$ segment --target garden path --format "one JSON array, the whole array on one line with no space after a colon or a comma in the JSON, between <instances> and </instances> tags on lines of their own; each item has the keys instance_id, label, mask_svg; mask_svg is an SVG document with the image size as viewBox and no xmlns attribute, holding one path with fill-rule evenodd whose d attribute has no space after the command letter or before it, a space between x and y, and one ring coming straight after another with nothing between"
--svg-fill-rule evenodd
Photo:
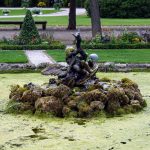
<instances>
[{"instance_id":1,"label":"garden path","mask_svg":"<svg viewBox=\"0 0 150 150\"><path fill-rule=\"evenodd\" d=\"M35 51L30 50L26 50L25 53L26 54L28 58L30 63L34 64L36 66L41 65L39 64L45 63L52 64L56 62L49 56L47 55L46 54L43 50L33 50Z\"/></svg>"},{"instance_id":2,"label":"garden path","mask_svg":"<svg viewBox=\"0 0 150 150\"><path fill-rule=\"evenodd\" d=\"M41 17L46 16L68 16L69 12L69 8L64 8L60 9L60 11L55 13L45 14L38 15L34 15L32 16L37 16ZM86 10L83 8L77 8L76 11L76 15L85 15L86 14ZM21 16L21 18L26 16L24 15L12 15L14 16L9 15L7 16L0 16L0 18L20 18ZM53 8L45 8L48 9L53 10ZM12 9L11 7L10 9Z\"/></svg>"}]
</instances>

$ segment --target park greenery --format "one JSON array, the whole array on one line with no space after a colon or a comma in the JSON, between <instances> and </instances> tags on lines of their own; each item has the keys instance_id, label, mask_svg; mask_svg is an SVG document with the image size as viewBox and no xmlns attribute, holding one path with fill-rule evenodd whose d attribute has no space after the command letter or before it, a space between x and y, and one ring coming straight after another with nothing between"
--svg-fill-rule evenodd
<instances>
[{"instance_id":1,"label":"park greenery","mask_svg":"<svg viewBox=\"0 0 150 150\"><path fill-rule=\"evenodd\" d=\"M97 0L99 1L99 5L102 19L103 18L150 18L150 9L149 11L150 5L150 1L148 0L122 0L124 1L118 0ZM87 11L87 15L90 16L91 16L91 13L89 4L89 0L86 0L85 5L85 7Z\"/></svg>"},{"instance_id":2,"label":"park greenery","mask_svg":"<svg viewBox=\"0 0 150 150\"><path fill-rule=\"evenodd\" d=\"M125 30L125 31L120 34L117 36L116 37L113 33L112 36L110 33L109 35L107 34L101 37L100 35L97 35L90 40L88 41L83 41L83 45L93 45L93 49L94 47L95 46L101 44L108 45L106 44L112 45L110 44L115 45L122 45L127 47L128 49L128 45L133 45L137 48L139 43L139 47L143 45L147 45L146 48L150 43L150 36L147 32L143 33L142 32L140 36L138 33L134 32L129 32ZM120 47L121 49L121 46Z\"/></svg>"},{"instance_id":3,"label":"park greenery","mask_svg":"<svg viewBox=\"0 0 150 150\"><path fill-rule=\"evenodd\" d=\"M112 50L108 49L102 49L90 50L90 49L85 51L89 54L96 53L99 57L99 58L98 62L102 63L103 62L108 62L125 63L150 63L150 49L116 49ZM28 62L26 55L25 56L24 51L20 50L9 50L5 51L0 51L0 62L3 63L24 63ZM64 62L65 60L65 51L62 49L52 49L46 51L48 55L52 57L55 61L60 62Z\"/></svg>"},{"instance_id":4,"label":"park greenery","mask_svg":"<svg viewBox=\"0 0 150 150\"><path fill-rule=\"evenodd\" d=\"M14 36L10 39L4 38L0 40L0 66L5 69L7 65L13 66L10 71L0 70L0 117L1 121L0 128L0 132L6 132L1 136L0 145L0 149L38 149L68 149L68 146L71 150L82 149L134 149L138 150L143 149L148 149L150 144L147 141L149 134L148 132L149 128L150 104L149 87L150 81L148 72L133 72L128 72L120 73L109 73L98 72L89 80L83 85L71 87L62 83L56 76L45 76L41 75L41 70L48 64L42 63L37 66L31 63L27 57L24 50L46 50L42 53L58 62L66 62L66 56L65 45L59 41L54 40L53 34L48 29L46 32L40 33L35 25L34 20L40 20L47 21L49 26L62 26L69 27L70 23L67 16L51 17L46 17L38 15L31 15L43 13L46 14L59 11L59 7L68 7L69 0L61 0L61 5L57 3L52 3L48 0L4 0L2 4L0 0L0 5L6 6L25 7L38 7L31 10L25 9L20 9L9 10L11 9L0 10L0 15L4 13L12 15L22 15L26 14L25 18L1 18L1 20L24 20L20 33ZM107 67L107 64L113 65L128 66L128 64L135 66L149 66L144 70L149 71L150 57L150 36L148 32L139 32L140 34L133 32L128 32L125 27L123 32L117 36L113 33L107 32L109 34L98 34L89 40L82 40L81 46L89 56L91 54L97 54L99 58L95 64ZM150 15L149 8L150 2L145 0L98 0L102 9L100 10L103 18L99 18L103 25L113 26L120 25L131 25L150 26ZM88 15L78 16L74 16L76 20L75 26L91 26L91 21L88 1L93 0L70 0L76 2L76 7L83 7L85 1ZM55 64L50 64L49 67L59 72L59 63ZM29 65L29 70L22 67L20 71L15 70L17 65ZM55 7L56 10L42 10L41 7L51 7ZM69 73L70 69L61 66L61 74L66 69ZM87 59L86 63L92 61ZM73 74L72 78L77 75ZM93 67L90 71L94 71ZM2 26L7 29L7 26ZM29 73L30 71L35 73Z\"/></svg>"},{"instance_id":5,"label":"park greenery","mask_svg":"<svg viewBox=\"0 0 150 150\"><path fill-rule=\"evenodd\" d=\"M87 50L85 51L89 54L96 53L99 57L98 63L99 62L108 62L125 63L150 63L150 49L116 49L112 50L108 49L98 49L96 50ZM65 51L61 50L49 50L47 51L48 55L52 56L57 62L64 62L65 60ZM61 56L60 54L61 52Z\"/></svg>"},{"instance_id":6,"label":"park greenery","mask_svg":"<svg viewBox=\"0 0 150 150\"><path fill-rule=\"evenodd\" d=\"M0 63L27 63L28 61L28 60L25 54L24 55L24 51L16 50L12 51L6 50L8 51L0 51Z\"/></svg>"},{"instance_id":7,"label":"park greenery","mask_svg":"<svg viewBox=\"0 0 150 150\"><path fill-rule=\"evenodd\" d=\"M19 9L13 9L9 8L11 9L5 9L7 8L3 9L0 8L0 16L4 15L6 13L10 15L10 16L25 15L28 9L21 8ZM42 14L49 14L54 13L59 11L57 10L53 10L45 9L35 8L37 7L29 9L31 10L32 14L36 14L33 12L36 10L40 10L38 11L42 12Z\"/></svg>"},{"instance_id":8,"label":"park greenery","mask_svg":"<svg viewBox=\"0 0 150 150\"><path fill-rule=\"evenodd\" d=\"M150 20L148 17L147 19L145 18L130 19L112 18L102 18L101 21L103 26L149 26L150 24ZM47 25L50 26L67 26L68 22L68 17L66 16L48 16L50 17L45 16L39 17L41 16L34 16L34 20L37 21L45 21L45 20L47 21ZM90 26L91 22L90 18L85 15L80 15L82 16L77 16L77 23L76 21L77 25L78 26ZM9 18L1 18L1 21L11 20L14 21L22 21L23 19L23 17L17 18L13 17L15 18L11 18L7 17ZM8 24L7 26L9 27Z\"/></svg>"},{"instance_id":9,"label":"park greenery","mask_svg":"<svg viewBox=\"0 0 150 150\"><path fill-rule=\"evenodd\" d=\"M16 42L17 40L16 44L18 41L18 45L26 45L30 44L28 45L40 44L42 42L39 34L34 21L30 10L28 10L24 19L24 21L20 32L19 37L16 38Z\"/></svg>"}]
</instances>

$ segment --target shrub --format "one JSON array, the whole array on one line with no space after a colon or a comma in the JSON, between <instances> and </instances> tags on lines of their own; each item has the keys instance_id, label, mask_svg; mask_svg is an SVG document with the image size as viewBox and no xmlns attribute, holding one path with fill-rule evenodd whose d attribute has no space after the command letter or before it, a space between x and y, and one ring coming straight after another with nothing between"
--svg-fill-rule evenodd
<instances>
[{"instance_id":1,"label":"shrub","mask_svg":"<svg viewBox=\"0 0 150 150\"><path fill-rule=\"evenodd\" d=\"M116 0L98 0L101 8L100 10L101 12L101 17L106 18L149 18L150 16L150 1L148 0ZM91 14L89 6L89 0L86 0L85 5L85 7L87 11L88 16L92 15Z\"/></svg>"},{"instance_id":2,"label":"shrub","mask_svg":"<svg viewBox=\"0 0 150 150\"><path fill-rule=\"evenodd\" d=\"M138 43L142 41L143 40L142 37L141 37L135 32L127 32L129 33L125 32L121 35L121 40L128 43Z\"/></svg>"},{"instance_id":3,"label":"shrub","mask_svg":"<svg viewBox=\"0 0 150 150\"><path fill-rule=\"evenodd\" d=\"M111 44L109 43L105 44L99 43L101 44L84 44L86 43L82 44L82 48L85 49L149 49L150 48L150 44L146 43L148 44L143 43L131 44L124 44L126 43L122 44L124 43L120 44Z\"/></svg>"},{"instance_id":4,"label":"shrub","mask_svg":"<svg viewBox=\"0 0 150 150\"><path fill-rule=\"evenodd\" d=\"M61 6L61 4L59 3L55 3L53 6L55 10L60 10Z\"/></svg>"},{"instance_id":5,"label":"shrub","mask_svg":"<svg viewBox=\"0 0 150 150\"><path fill-rule=\"evenodd\" d=\"M144 38L136 33L137 32L125 32L127 31L124 32L116 37L114 35L110 36L109 35L105 35L101 37L100 35L96 35L91 41L83 41L83 43L88 44L98 44L102 43L105 44L103 43L114 44L132 44L145 43L148 41L144 41Z\"/></svg>"},{"instance_id":6,"label":"shrub","mask_svg":"<svg viewBox=\"0 0 150 150\"><path fill-rule=\"evenodd\" d=\"M30 5L30 1L28 0L22 0L21 3L21 7L29 7Z\"/></svg>"},{"instance_id":7,"label":"shrub","mask_svg":"<svg viewBox=\"0 0 150 150\"><path fill-rule=\"evenodd\" d=\"M42 49L43 51L43 49L47 50L52 49L65 49L65 45L64 45L60 43L58 44L45 45L39 44L41 45L0 45L0 50L28 50L26 49L33 50L38 50Z\"/></svg>"},{"instance_id":8,"label":"shrub","mask_svg":"<svg viewBox=\"0 0 150 150\"><path fill-rule=\"evenodd\" d=\"M46 3L44 2L39 2L37 6L40 7L45 7L46 5Z\"/></svg>"},{"instance_id":9,"label":"shrub","mask_svg":"<svg viewBox=\"0 0 150 150\"><path fill-rule=\"evenodd\" d=\"M35 7L35 8L32 9L32 13L35 14L40 14L41 10L40 9Z\"/></svg>"},{"instance_id":10,"label":"shrub","mask_svg":"<svg viewBox=\"0 0 150 150\"><path fill-rule=\"evenodd\" d=\"M19 44L21 45L25 45L30 44L28 45L35 44L39 44L41 43L41 39L37 29L35 25L35 23L31 13L30 10L28 10L24 19L24 20L21 31L19 35Z\"/></svg>"},{"instance_id":11,"label":"shrub","mask_svg":"<svg viewBox=\"0 0 150 150\"><path fill-rule=\"evenodd\" d=\"M3 9L2 12L3 14L7 14L7 16L10 12L10 10L8 9Z\"/></svg>"}]
</instances>

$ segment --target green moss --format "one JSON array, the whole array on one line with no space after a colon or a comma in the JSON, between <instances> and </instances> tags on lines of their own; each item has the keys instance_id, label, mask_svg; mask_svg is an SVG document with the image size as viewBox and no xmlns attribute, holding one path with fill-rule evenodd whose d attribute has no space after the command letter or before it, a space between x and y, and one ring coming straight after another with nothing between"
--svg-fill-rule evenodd
<instances>
[{"instance_id":1,"label":"green moss","mask_svg":"<svg viewBox=\"0 0 150 150\"><path fill-rule=\"evenodd\" d=\"M125 109L122 108L118 108L116 111L116 115L121 115L126 114L126 113Z\"/></svg>"},{"instance_id":2,"label":"green moss","mask_svg":"<svg viewBox=\"0 0 150 150\"><path fill-rule=\"evenodd\" d=\"M14 113L15 114L20 112L20 109L21 103L17 102L13 100L10 100L7 105L5 109L5 112L8 113Z\"/></svg>"},{"instance_id":3,"label":"green moss","mask_svg":"<svg viewBox=\"0 0 150 150\"><path fill-rule=\"evenodd\" d=\"M111 82L111 78L110 80L108 77L104 77L100 79L100 81L105 82Z\"/></svg>"},{"instance_id":4,"label":"green moss","mask_svg":"<svg viewBox=\"0 0 150 150\"><path fill-rule=\"evenodd\" d=\"M68 115L69 118L76 118L78 115L77 111L70 111L70 113Z\"/></svg>"},{"instance_id":5,"label":"green moss","mask_svg":"<svg viewBox=\"0 0 150 150\"><path fill-rule=\"evenodd\" d=\"M123 78L121 81L122 83L122 87L125 87L130 88L131 87L138 88L138 85L134 82L131 80L127 78Z\"/></svg>"},{"instance_id":6,"label":"green moss","mask_svg":"<svg viewBox=\"0 0 150 150\"><path fill-rule=\"evenodd\" d=\"M13 100L10 100L7 104L6 108L5 109L6 114L7 113L18 114L22 114L29 115L33 114L33 110L30 108L31 109L26 109L25 106L25 104L20 102L17 102Z\"/></svg>"},{"instance_id":7,"label":"green moss","mask_svg":"<svg viewBox=\"0 0 150 150\"><path fill-rule=\"evenodd\" d=\"M34 116L41 119L44 118L54 118L54 115L50 112L43 112L39 110L36 110L35 114L34 112Z\"/></svg>"},{"instance_id":8,"label":"green moss","mask_svg":"<svg viewBox=\"0 0 150 150\"><path fill-rule=\"evenodd\" d=\"M88 117L89 116L91 112L91 108L90 107L85 101L81 101L81 103L80 101L77 107L78 107L78 116L81 117Z\"/></svg>"},{"instance_id":9,"label":"green moss","mask_svg":"<svg viewBox=\"0 0 150 150\"><path fill-rule=\"evenodd\" d=\"M144 107L147 107L147 103L145 99L141 104L143 108Z\"/></svg>"},{"instance_id":10,"label":"green moss","mask_svg":"<svg viewBox=\"0 0 150 150\"><path fill-rule=\"evenodd\" d=\"M92 91L96 89L102 89L102 86L98 84L93 84L95 85L90 85L87 90L88 91Z\"/></svg>"}]
</instances>

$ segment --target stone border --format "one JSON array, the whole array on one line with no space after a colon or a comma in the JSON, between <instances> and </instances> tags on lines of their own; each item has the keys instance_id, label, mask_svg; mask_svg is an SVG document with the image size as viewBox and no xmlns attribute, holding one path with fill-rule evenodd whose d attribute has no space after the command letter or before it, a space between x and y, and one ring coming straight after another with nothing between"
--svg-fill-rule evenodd
<instances>
[{"instance_id":1,"label":"stone border","mask_svg":"<svg viewBox=\"0 0 150 150\"><path fill-rule=\"evenodd\" d=\"M104 63L99 63L99 71L103 71L107 72L107 71L122 72L126 72L139 70L140 71L146 71L150 70L150 64L146 63L142 64L135 64L117 63L111 62L108 62Z\"/></svg>"},{"instance_id":2,"label":"stone border","mask_svg":"<svg viewBox=\"0 0 150 150\"><path fill-rule=\"evenodd\" d=\"M111 62L108 62L104 63L99 63L99 71L106 72L112 71L117 72L122 72L137 71L137 70L142 71L149 71L150 69L150 64L129 64L117 63ZM27 63L23 64L24 63L16 63L12 64L8 63L0 63L0 72L5 71L23 71L28 70L35 71L39 69L43 69L47 67L49 65L54 65L52 66L57 65L58 67L58 64L62 66L66 66L66 63L64 62L59 62L61 63L50 64L46 63L42 63L36 67L35 65Z\"/></svg>"},{"instance_id":3,"label":"stone border","mask_svg":"<svg viewBox=\"0 0 150 150\"><path fill-rule=\"evenodd\" d=\"M119 25L117 26L102 26L102 28L105 32L105 30L109 30L113 31L114 30L119 31L117 30L121 31L120 30L122 31L127 30L131 31L130 30L132 31L133 30L145 30L150 31L150 27L149 25L145 26L140 26L134 25L122 26L124 25L120 26ZM66 31L67 29L67 27L65 26L47 26L47 29L45 30L50 31ZM91 26L77 26L77 32L80 28L80 31L91 31ZM6 28L0 27L0 31L5 31L10 30L8 31L13 30L21 30L17 28L12 27L14 28L8 27ZM41 30L40 28L39 30Z\"/></svg>"}]
</instances>

